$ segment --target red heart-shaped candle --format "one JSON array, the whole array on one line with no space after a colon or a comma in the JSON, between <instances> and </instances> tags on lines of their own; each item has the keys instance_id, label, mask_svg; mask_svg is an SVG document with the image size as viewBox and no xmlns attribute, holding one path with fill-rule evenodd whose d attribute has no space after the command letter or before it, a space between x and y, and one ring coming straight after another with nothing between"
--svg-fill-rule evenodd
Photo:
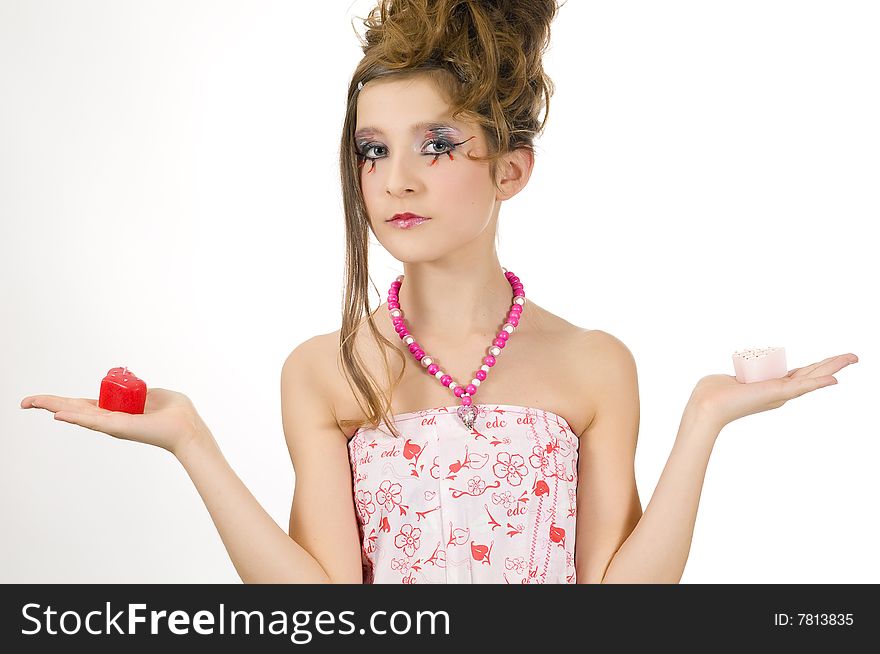
<instances>
[{"instance_id":1,"label":"red heart-shaped candle","mask_svg":"<svg viewBox=\"0 0 880 654\"><path fill-rule=\"evenodd\" d=\"M101 382L98 405L99 407L107 410L124 412L132 414L143 414L146 400L147 388L146 383L126 368L118 367L109 370Z\"/></svg>"}]
</instances>

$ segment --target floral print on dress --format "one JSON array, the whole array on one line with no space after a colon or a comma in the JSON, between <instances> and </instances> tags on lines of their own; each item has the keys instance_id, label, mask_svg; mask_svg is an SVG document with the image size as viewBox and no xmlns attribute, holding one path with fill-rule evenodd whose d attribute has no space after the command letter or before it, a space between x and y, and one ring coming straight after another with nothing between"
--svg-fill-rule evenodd
<instances>
[{"instance_id":1,"label":"floral print on dress","mask_svg":"<svg viewBox=\"0 0 880 654\"><path fill-rule=\"evenodd\" d=\"M377 429L360 428L348 443L361 548L364 583L576 583L575 556L578 439L565 419L551 411L515 405L478 404L477 420L469 430L456 415L457 405L394 415L401 439L392 436L381 423Z\"/></svg>"}]
</instances>

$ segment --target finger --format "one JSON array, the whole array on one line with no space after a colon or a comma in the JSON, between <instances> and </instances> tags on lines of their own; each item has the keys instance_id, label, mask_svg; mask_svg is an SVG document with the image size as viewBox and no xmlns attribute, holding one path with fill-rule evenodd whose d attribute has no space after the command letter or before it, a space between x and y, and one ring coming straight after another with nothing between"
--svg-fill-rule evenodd
<instances>
[{"instance_id":1,"label":"finger","mask_svg":"<svg viewBox=\"0 0 880 654\"><path fill-rule=\"evenodd\" d=\"M803 371L802 375L808 375L820 366L829 362L838 357L833 356L825 359L821 361L799 368L798 368L791 372L799 371Z\"/></svg>"},{"instance_id":2,"label":"finger","mask_svg":"<svg viewBox=\"0 0 880 654\"><path fill-rule=\"evenodd\" d=\"M800 376L810 375L814 372L818 372L822 375L832 374L846 365L858 362L858 357L851 353L836 355L807 366L790 370L786 376L790 377L799 371L803 371ZM819 371L819 368L833 362L840 367L829 366Z\"/></svg>"},{"instance_id":3,"label":"finger","mask_svg":"<svg viewBox=\"0 0 880 654\"><path fill-rule=\"evenodd\" d=\"M810 374L814 376L829 376L836 373L845 367L857 361L857 357L853 361L854 355L840 355L830 359L812 370Z\"/></svg>"},{"instance_id":4,"label":"finger","mask_svg":"<svg viewBox=\"0 0 880 654\"><path fill-rule=\"evenodd\" d=\"M820 388L837 384L838 380L830 375L815 377L801 377L787 384L787 394L789 398L797 397Z\"/></svg>"},{"instance_id":5,"label":"finger","mask_svg":"<svg viewBox=\"0 0 880 654\"><path fill-rule=\"evenodd\" d=\"M76 413L80 413L85 411L98 410L97 401L84 398L72 398L53 395L38 395L25 398L21 404L22 408L35 408L44 409L52 412L63 411L70 411Z\"/></svg>"}]
</instances>

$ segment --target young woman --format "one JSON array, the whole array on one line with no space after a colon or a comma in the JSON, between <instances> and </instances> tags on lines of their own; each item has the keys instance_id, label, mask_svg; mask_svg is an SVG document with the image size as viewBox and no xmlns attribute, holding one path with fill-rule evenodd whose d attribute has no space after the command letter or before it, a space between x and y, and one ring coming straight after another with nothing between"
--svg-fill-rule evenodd
<instances>
[{"instance_id":1,"label":"young woman","mask_svg":"<svg viewBox=\"0 0 880 654\"><path fill-rule=\"evenodd\" d=\"M577 327L525 298L525 281L500 265L494 244L501 205L525 187L534 165L534 140L544 128L553 87L540 62L558 6L551 0L490 1L410 0L382 3L368 16L363 58L350 81L340 157L345 212L347 281L341 330L309 339L294 349L281 369L283 426L297 480L288 534L279 528L230 468L206 424L185 394L150 388L144 415L105 411L94 400L38 395L23 398L21 407L51 410L56 419L169 450L181 461L204 501L237 570L244 582L351 583L536 583L678 582L686 563L705 471L714 442L724 425L750 414L780 407L788 400L836 382L834 374L857 358L849 353L789 371L783 378L743 385L729 375L708 375L698 382L685 408L675 444L649 505L643 513L633 471L640 410L636 366L629 348L608 332ZM392 283L386 303L371 311L367 297L369 232L403 265L404 274Z\"/></svg>"}]
</instances>

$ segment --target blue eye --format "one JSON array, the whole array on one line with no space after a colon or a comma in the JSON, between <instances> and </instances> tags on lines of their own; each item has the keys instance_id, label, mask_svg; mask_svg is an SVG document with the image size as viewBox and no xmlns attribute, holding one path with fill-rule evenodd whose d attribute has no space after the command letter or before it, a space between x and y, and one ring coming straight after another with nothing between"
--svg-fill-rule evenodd
<instances>
[{"instance_id":1,"label":"blue eye","mask_svg":"<svg viewBox=\"0 0 880 654\"><path fill-rule=\"evenodd\" d=\"M452 160L451 154L456 148L469 140L467 139L459 143L452 143L445 139L438 138L429 140L425 146L433 146L436 148L444 148L439 152L425 152L424 155L434 157L432 164L442 155L448 154ZM370 156L366 154L375 149L386 150L385 146L377 144L368 143L362 147L361 151L356 151L356 155L364 161L368 160L374 162L379 159L385 157Z\"/></svg>"}]
</instances>

